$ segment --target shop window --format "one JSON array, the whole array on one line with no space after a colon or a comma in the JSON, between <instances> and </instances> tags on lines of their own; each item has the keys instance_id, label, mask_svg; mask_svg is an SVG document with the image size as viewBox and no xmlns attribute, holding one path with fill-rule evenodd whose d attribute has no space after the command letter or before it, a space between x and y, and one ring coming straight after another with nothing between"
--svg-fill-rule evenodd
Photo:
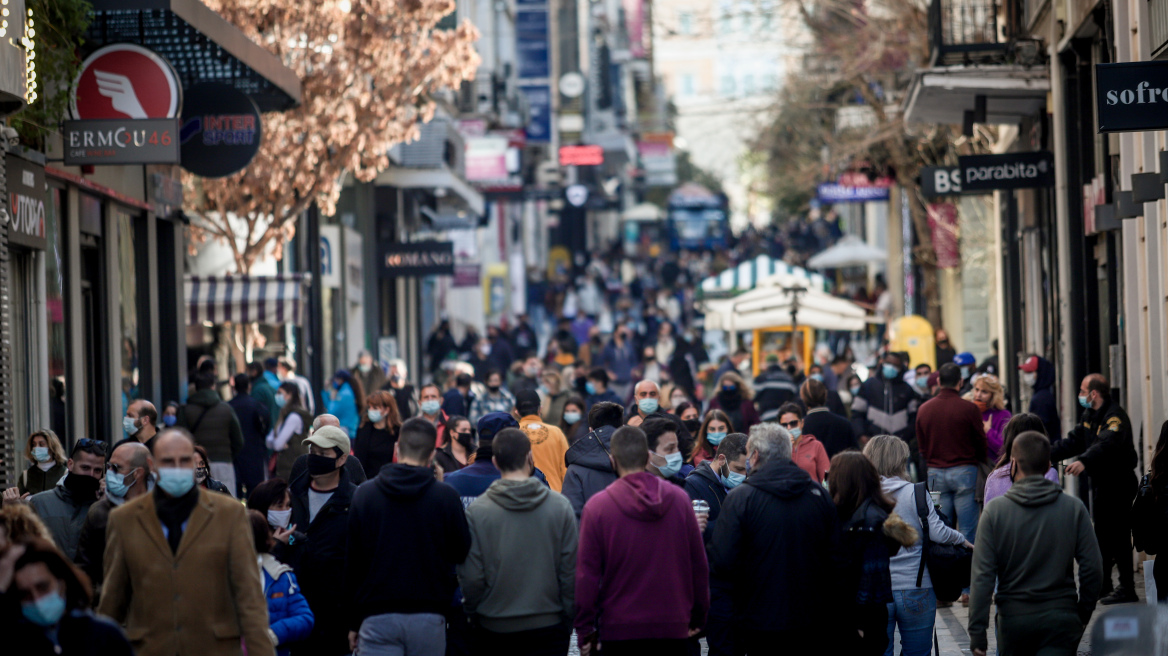
<instances>
[{"instance_id":1,"label":"shop window","mask_svg":"<svg viewBox=\"0 0 1168 656\"><path fill-rule=\"evenodd\" d=\"M50 428L63 440L69 440L69 418L65 403L66 395L72 392L66 365L67 360L66 323L64 295L64 283L66 274L64 245L62 239L65 189L51 186L48 190L48 202L46 207L45 226L47 245L45 256L45 297L48 355L49 415L48 419Z\"/></svg>"}]
</instances>

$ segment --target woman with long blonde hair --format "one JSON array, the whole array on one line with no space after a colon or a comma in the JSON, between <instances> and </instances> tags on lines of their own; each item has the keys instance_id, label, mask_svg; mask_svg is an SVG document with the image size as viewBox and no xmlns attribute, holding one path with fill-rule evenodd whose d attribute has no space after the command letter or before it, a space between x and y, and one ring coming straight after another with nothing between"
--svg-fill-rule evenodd
<instances>
[{"instance_id":1,"label":"woman with long blonde hair","mask_svg":"<svg viewBox=\"0 0 1168 656\"><path fill-rule=\"evenodd\" d=\"M1003 442L1003 433L1012 416L1009 411L1005 410L1004 389L1000 381L996 376L989 374L974 377L973 388L964 398L974 403L981 413L987 440L987 457L992 463L998 460Z\"/></svg>"}]
</instances>

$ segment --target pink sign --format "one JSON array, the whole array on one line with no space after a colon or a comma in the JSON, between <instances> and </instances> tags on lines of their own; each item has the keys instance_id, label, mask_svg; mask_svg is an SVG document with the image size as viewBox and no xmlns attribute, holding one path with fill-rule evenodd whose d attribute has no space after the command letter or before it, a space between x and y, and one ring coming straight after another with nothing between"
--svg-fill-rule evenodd
<instances>
[{"instance_id":1,"label":"pink sign","mask_svg":"<svg viewBox=\"0 0 1168 656\"><path fill-rule=\"evenodd\" d=\"M927 206L928 220L938 267L943 269L956 268L960 266L958 210L954 203L932 203Z\"/></svg>"},{"instance_id":2,"label":"pink sign","mask_svg":"<svg viewBox=\"0 0 1168 656\"><path fill-rule=\"evenodd\" d=\"M644 43L644 0L621 0L624 8L630 55L635 58L643 58L647 55Z\"/></svg>"},{"instance_id":3,"label":"pink sign","mask_svg":"<svg viewBox=\"0 0 1168 656\"><path fill-rule=\"evenodd\" d=\"M466 140L465 157L466 180L476 182L506 180L508 176L506 157L508 146L508 138L500 136L485 136L481 137L471 137Z\"/></svg>"}]
</instances>

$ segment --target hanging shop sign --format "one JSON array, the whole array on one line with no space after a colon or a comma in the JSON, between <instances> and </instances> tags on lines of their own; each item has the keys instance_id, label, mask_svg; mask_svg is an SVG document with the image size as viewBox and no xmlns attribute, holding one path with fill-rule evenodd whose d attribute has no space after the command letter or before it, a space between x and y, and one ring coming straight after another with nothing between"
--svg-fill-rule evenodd
<instances>
[{"instance_id":1,"label":"hanging shop sign","mask_svg":"<svg viewBox=\"0 0 1168 656\"><path fill-rule=\"evenodd\" d=\"M824 203L851 203L875 201L887 201L891 198L889 189L884 187L852 187L834 183L823 183L818 185L817 194L819 200Z\"/></svg>"},{"instance_id":2,"label":"hanging shop sign","mask_svg":"<svg viewBox=\"0 0 1168 656\"><path fill-rule=\"evenodd\" d=\"M165 59L149 49L133 44L115 44L98 49L83 62L73 89L71 108L74 120L64 121L64 160L67 165L150 164L179 162L178 116L181 108L181 85L175 71Z\"/></svg>"},{"instance_id":3,"label":"hanging shop sign","mask_svg":"<svg viewBox=\"0 0 1168 656\"><path fill-rule=\"evenodd\" d=\"M454 256L453 241L422 241L403 243L386 243L381 245L381 277L390 278L407 276L454 275Z\"/></svg>"},{"instance_id":4,"label":"hanging shop sign","mask_svg":"<svg viewBox=\"0 0 1168 656\"><path fill-rule=\"evenodd\" d=\"M598 166L604 164L604 152L602 147L598 145L572 145L559 147L559 160L561 166L568 166L572 165L581 166Z\"/></svg>"},{"instance_id":5,"label":"hanging shop sign","mask_svg":"<svg viewBox=\"0 0 1168 656\"><path fill-rule=\"evenodd\" d=\"M516 37L517 76L522 79L544 79L549 77L551 72L549 38L549 11L545 8L516 11L514 26Z\"/></svg>"},{"instance_id":6,"label":"hanging shop sign","mask_svg":"<svg viewBox=\"0 0 1168 656\"><path fill-rule=\"evenodd\" d=\"M920 179L923 195L931 197L962 194L961 171L960 166L943 166L941 167L925 167L921 169Z\"/></svg>"},{"instance_id":7,"label":"hanging shop sign","mask_svg":"<svg viewBox=\"0 0 1168 656\"><path fill-rule=\"evenodd\" d=\"M531 84L518 87L528 103L528 121L524 129L527 143L542 144L550 143L552 132L552 100L551 87L547 84Z\"/></svg>"},{"instance_id":8,"label":"hanging shop sign","mask_svg":"<svg viewBox=\"0 0 1168 656\"><path fill-rule=\"evenodd\" d=\"M258 151L262 135L260 111L253 100L246 94L232 86L220 83L203 83L191 87L187 92L183 106L180 136L182 167L196 175L207 178L224 177L247 167Z\"/></svg>"},{"instance_id":9,"label":"hanging shop sign","mask_svg":"<svg viewBox=\"0 0 1168 656\"><path fill-rule=\"evenodd\" d=\"M958 159L964 191L969 192L1052 187L1054 183L1054 170L1053 155L1047 151L1030 151L1000 154L963 156Z\"/></svg>"},{"instance_id":10,"label":"hanging shop sign","mask_svg":"<svg viewBox=\"0 0 1168 656\"><path fill-rule=\"evenodd\" d=\"M1097 111L1100 133L1161 130L1168 127L1168 61L1142 61L1137 62L1096 65Z\"/></svg>"},{"instance_id":11,"label":"hanging shop sign","mask_svg":"<svg viewBox=\"0 0 1168 656\"><path fill-rule=\"evenodd\" d=\"M8 229L8 238L11 243L41 250L46 249L45 216L46 183L43 166L8 153L5 157L6 172L8 183L9 220Z\"/></svg>"}]
</instances>

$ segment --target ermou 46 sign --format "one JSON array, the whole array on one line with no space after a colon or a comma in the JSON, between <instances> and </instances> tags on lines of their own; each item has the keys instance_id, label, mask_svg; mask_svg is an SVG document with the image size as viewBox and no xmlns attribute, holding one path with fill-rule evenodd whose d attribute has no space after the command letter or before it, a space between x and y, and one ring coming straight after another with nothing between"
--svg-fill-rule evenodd
<instances>
[{"instance_id":1,"label":"ermou 46 sign","mask_svg":"<svg viewBox=\"0 0 1168 656\"><path fill-rule=\"evenodd\" d=\"M1137 62L1096 65L1097 112L1099 119L1099 133L1113 132L1150 131L1168 128L1168 61Z\"/></svg>"}]
</instances>

